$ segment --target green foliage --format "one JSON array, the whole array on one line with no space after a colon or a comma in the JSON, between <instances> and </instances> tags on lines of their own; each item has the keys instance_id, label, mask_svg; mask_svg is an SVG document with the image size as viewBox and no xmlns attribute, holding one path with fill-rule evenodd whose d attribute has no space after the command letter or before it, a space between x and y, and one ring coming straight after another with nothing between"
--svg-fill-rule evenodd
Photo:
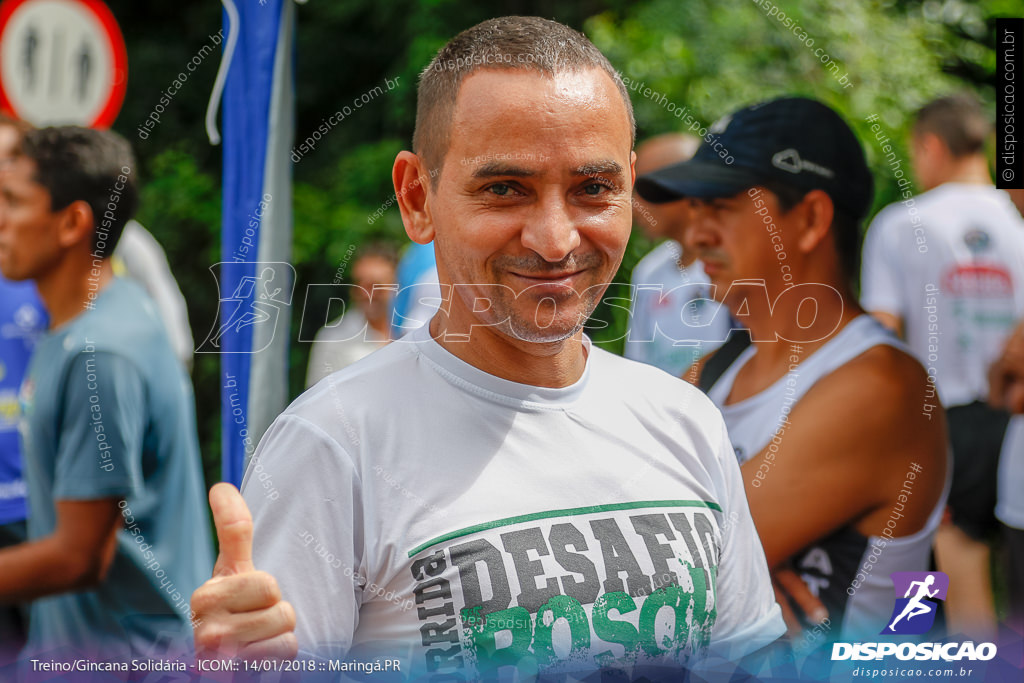
<instances>
[{"instance_id":1,"label":"green foliage","mask_svg":"<svg viewBox=\"0 0 1024 683\"><path fill-rule=\"evenodd\" d=\"M138 219L163 246L187 302L193 337L197 345L202 342L216 317L218 300L216 282L208 267L220 260L221 189L217 179L199 168L194 157L178 146L159 153L152 159L149 172L151 179L143 185ZM197 421L207 480L219 480L220 427L219 356L215 354L195 354L193 374L197 405Z\"/></svg>"},{"instance_id":2,"label":"green foliage","mask_svg":"<svg viewBox=\"0 0 1024 683\"><path fill-rule=\"evenodd\" d=\"M896 182L865 117L875 114L895 145L905 173L909 160L905 144L909 114L933 97L963 86L942 71L942 58L933 47L948 38L945 26L925 20L918 11L905 14L872 1L850 0L796 2L784 0L774 3L745 0L735 2L651 0L622 13L606 12L589 19L586 31L635 89L631 94L637 117L639 138L670 131L686 131L690 116L705 127L727 113L748 104L785 95L801 95L820 99L839 111L857 132L876 177L875 211L898 198ZM628 272L636 262L624 261L623 270ZM841 80L844 75L851 86L845 87ZM645 87L655 92L645 96Z\"/></svg>"}]
</instances>

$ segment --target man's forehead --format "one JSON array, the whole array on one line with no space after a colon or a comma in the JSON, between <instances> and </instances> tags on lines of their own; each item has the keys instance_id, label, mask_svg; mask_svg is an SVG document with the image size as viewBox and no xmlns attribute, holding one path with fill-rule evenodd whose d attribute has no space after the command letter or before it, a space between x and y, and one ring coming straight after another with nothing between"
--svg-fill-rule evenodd
<instances>
[{"instance_id":1,"label":"man's forehead","mask_svg":"<svg viewBox=\"0 0 1024 683\"><path fill-rule=\"evenodd\" d=\"M461 82L457 99L468 90L480 89L497 96L507 93L511 89L536 90L538 83L543 81L550 87L567 96L582 96L607 88L612 92L616 92L616 86L610 75L602 69L595 67L576 69L562 69L552 72L547 72L530 68L512 68L484 67L475 70L464 77Z\"/></svg>"},{"instance_id":2,"label":"man's forehead","mask_svg":"<svg viewBox=\"0 0 1024 683\"><path fill-rule=\"evenodd\" d=\"M37 166L34 160L24 155L17 154L4 158L0 158L0 173L11 180L35 183L35 178Z\"/></svg>"},{"instance_id":3,"label":"man's forehead","mask_svg":"<svg viewBox=\"0 0 1024 683\"><path fill-rule=\"evenodd\" d=\"M13 157L17 152L20 135L16 129L11 126L0 124L0 160L7 158Z\"/></svg>"},{"instance_id":4,"label":"man's forehead","mask_svg":"<svg viewBox=\"0 0 1024 683\"><path fill-rule=\"evenodd\" d=\"M48 189L38 181L36 174L37 167L35 161L23 155L17 155L6 160L0 160L0 186L16 192L20 194L40 192L49 194Z\"/></svg>"},{"instance_id":5,"label":"man's forehead","mask_svg":"<svg viewBox=\"0 0 1024 683\"><path fill-rule=\"evenodd\" d=\"M610 78L599 70L587 71L586 83L565 84L549 76L533 72L504 70L480 74L477 87L468 79L458 98L446 164L457 164L470 178L483 179L498 176L527 178L550 173L573 176L598 175L617 176L628 170L631 139L628 116Z\"/></svg>"},{"instance_id":6,"label":"man's forehead","mask_svg":"<svg viewBox=\"0 0 1024 683\"><path fill-rule=\"evenodd\" d=\"M382 272L389 272L394 270L394 265L383 257L372 255L364 256L357 260L353 268L353 272L359 271L361 273L370 273L374 274Z\"/></svg>"},{"instance_id":7,"label":"man's forehead","mask_svg":"<svg viewBox=\"0 0 1024 683\"><path fill-rule=\"evenodd\" d=\"M548 131L561 136L583 134L595 139L625 137L632 141L628 114L625 104L611 77L603 71L595 68L581 71L546 74L524 69L482 69L469 75L462 83L455 104L452 120L456 130L473 131L498 126L497 134L513 133L528 140L539 138Z\"/></svg>"}]
</instances>

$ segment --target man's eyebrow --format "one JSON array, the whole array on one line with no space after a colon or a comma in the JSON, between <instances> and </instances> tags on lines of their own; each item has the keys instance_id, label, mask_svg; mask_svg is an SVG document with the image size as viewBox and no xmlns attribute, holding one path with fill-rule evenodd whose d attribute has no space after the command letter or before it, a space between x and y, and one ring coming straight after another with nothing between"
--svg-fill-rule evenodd
<instances>
[{"instance_id":1,"label":"man's eyebrow","mask_svg":"<svg viewBox=\"0 0 1024 683\"><path fill-rule=\"evenodd\" d=\"M617 162L613 160L605 160L596 162L588 163L571 170L573 176L599 177L603 176L608 177L620 176L623 172L623 167Z\"/></svg>"},{"instance_id":2,"label":"man's eyebrow","mask_svg":"<svg viewBox=\"0 0 1024 683\"><path fill-rule=\"evenodd\" d=\"M486 178L502 176L505 177L518 177L523 178L535 176L538 172L524 167L494 162L489 162L476 169L473 173L473 178Z\"/></svg>"}]
</instances>

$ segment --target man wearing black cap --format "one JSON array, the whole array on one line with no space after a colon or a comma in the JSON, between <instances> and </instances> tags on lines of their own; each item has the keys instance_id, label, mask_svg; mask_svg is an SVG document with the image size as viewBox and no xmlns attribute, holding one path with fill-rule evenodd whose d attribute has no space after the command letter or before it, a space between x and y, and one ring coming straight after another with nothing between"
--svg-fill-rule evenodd
<instances>
[{"instance_id":1,"label":"man wearing black cap","mask_svg":"<svg viewBox=\"0 0 1024 683\"><path fill-rule=\"evenodd\" d=\"M722 410L743 472L749 503L771 567L793 565L828 609L833 637L876 636L886 624L893 604L891 571L926 571L932 541L946 495L947 449L943 419L928 419L921 411L928 385L926 373L899 341L859 307L848 283L857 269L859 226L872 204L872 180L857 138L837 114L823 104L805 98L786 98L750 106L724 118L712 128L735 161L728 165L706 144L692 160L637 179L637 193L652 202L689 198L695 211L688 246L698 252L712 283L712 291L750 331L753 342L718 375L701 377L712 399Z\"/></svg>"}]
</instances>

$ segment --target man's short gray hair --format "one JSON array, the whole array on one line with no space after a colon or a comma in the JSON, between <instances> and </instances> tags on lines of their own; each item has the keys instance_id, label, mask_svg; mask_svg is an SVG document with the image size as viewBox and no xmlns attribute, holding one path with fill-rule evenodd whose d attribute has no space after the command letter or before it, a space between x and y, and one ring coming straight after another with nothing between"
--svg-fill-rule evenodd
<instances>
[{"instance_id":1,"label":"man's short gray hair","mask_svg":"<svg viewBox=\"0 0 1024 683\"><path fill-rule=\"evenodd\" d=\"M457 96L463 80L478 69L516 69L529 70L550 76L565 72L576 72L596 68L605 71L615 84L624 102L631 126L631 142L635 141L635 120L627 88L608 60L584 35L561 23L537 17L508 16L487 20L460 33L442 48L420 76L417 96L418 100L413 149L429 169L435 186L449 145L453 115Z\"/></svg>"}]
</instances>

